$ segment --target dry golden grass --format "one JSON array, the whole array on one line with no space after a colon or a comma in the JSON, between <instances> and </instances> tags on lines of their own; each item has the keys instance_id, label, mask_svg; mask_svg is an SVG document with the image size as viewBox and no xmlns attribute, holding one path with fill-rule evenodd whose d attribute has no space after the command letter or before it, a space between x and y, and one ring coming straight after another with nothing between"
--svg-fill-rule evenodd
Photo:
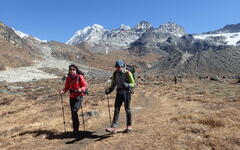
<instances>
[{"instance_id":1,"label":"dry golden grass","mask_svg":"<svg viewBox=\"0 0 240 150\"><path fill-rule=\"evenodd\" d=\"M86 97L83 108L85 112L92 110L97 110L100 115L96 117L85 117L87 132L76 139L71 136L70 132L63 133L62 116L60 98L56 91L64 85L61 81L51 80L38 81L30 83L14 84L25 87L14 92L24 92L24 95L12 95L0 93L0 110L1 122L0 137L1 149L103 149L190 149L232 149L236 150L240 148L240 136L239 132L240 128L240 105L239 84L233 84L191 79L185 80L176 85L168 80L163 80L151 78L150 83L160 83L147 85L143 82L139 82L132 99L133 123L133 132L129 134L118 133L113 135L109 135L102 129L109 126L107 102L104 92L104 80L90 80L90 95ZM67 131L71 131L71 123L69 106L67 96L64 96L64 101ZM120 131L125 128L125 113L123 107L120 116ZM109 96L112 114L113 110L114 93ZM0 84L1 89L6 88L6 85Z\"/></svg>"}]
</instances>

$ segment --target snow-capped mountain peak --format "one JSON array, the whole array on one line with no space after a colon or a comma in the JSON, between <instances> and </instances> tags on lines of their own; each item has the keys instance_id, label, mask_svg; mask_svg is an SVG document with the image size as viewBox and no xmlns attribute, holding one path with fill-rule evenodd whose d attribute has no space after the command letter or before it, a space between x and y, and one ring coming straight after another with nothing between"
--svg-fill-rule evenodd
<instances>
[{"instance_id":1,"label":"snow-capped mountain peak","mask_svg":"<svg viewBox=\"0 0 240 150\"><path fill-rule=\"evenodd\" d=\"M123 24L118 28L121 30L131 30L131 27Z\"/></svg>"},{"instance_id":2,"label":"snow-capped mountain peak","mask_svg":"<svg viewBox=\"0 0 240 150\"><path fill-rule=\"evenodd\" d=\"M106 31L103 26L96 24L92 25L91 27L89 26L81 30L77 31L74 35L70 40L66 42L66 44L75 45L84 41L97 42L95 41L101 40L101 39Z\"/></svg>"},{"instance_id":3,"label":"snow-capped mountain peak","mask_svg":"<svg viewBox=\"0 0 240 150\"><path fill-rule=\"evenodd\" d=\"M110 31L104 29L102 26L95 24L91 27L89 26L81 30L77 31L74 35L70 40L65 43L71 45L76 45L81 43L84 42L88 42L89 45L97 52L103 52L108 46L109 50L109 51L114 50L126 49L126 48L130 46L131 43L137 40L142 37L143 34L147 32L155 31L153 27L149 22L145 21L141 21L141 22L137 24L132 28L128 26L122 24L119 28L110 30ZM164 34L164 38L162 39L166 40L170 35L174 35L181 36L185 34L184 29L178 25L173 23L168 23L156 29L157 33L155 34L167 33L166 35Z\"/></svg>"},{"instance_id":4,"label":"snow-capped mountain peak","mask_svg":"<svg viewBox=\"0 0 240 150\"><path fill-rule=\"evenodd\" d=\"M151 28L152 28L152 26L149 22L145 21L141 21L141 22L136 25L135 25L134 29L137 31L140 31L145 32Z\"/></svg>"},{"instance_id":5,"label":"snow-capped mountain peak","mask_svg":"<svg viewBox=\"0 0 240 150\"><path fill-rule=\"evenodd\" d=\"M93 24L91 28L95 30L105 30L103 26L96 24L94 24L94 26Z\"/></svg>"},{"instance_id":6,"label":"snow-capped mountain peak","mask_svg":"<svg viewBox=\"0 0 240 150\"><path fill-rule=\"evenodd\" d=\"M13 29L17 35L21 37L22 38L30 36L29 35L17 30Z\"/></svg>"},{"instance_id":7,"label":"snow-capped mountain peak","mask_svg":"<svg viewBox=\"0 0 240 150\"><path fill-rule=\"evenodd\" d=\"M96 32L105 31L104 27L100 25L96 24L93 24L95 25L85 27L84 29L80 30L79 30L74 34L77 36L81 34L88 34L90 32Z\"/></svg>"}]
</instances>

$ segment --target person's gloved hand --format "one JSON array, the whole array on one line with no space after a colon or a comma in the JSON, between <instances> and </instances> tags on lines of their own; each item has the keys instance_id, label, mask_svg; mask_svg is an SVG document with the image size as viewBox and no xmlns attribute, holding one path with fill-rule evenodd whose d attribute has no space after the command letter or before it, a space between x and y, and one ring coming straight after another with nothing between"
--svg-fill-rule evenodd
<instances>
[{"instance_id":1,"label":"person's gloved hand","mask_svg":"<svg viewBox=\"0 0 240 150\"><path fill-rule=\"evenodd\" d=\"M130 84L129 84L125 82L123 83L125 84L123 84L125 88L131 88Z\"/></svg>"},{"instance_id":2,"label":"person's gloved hand","mask_svg":"<svg viewBox=\"0 0 240 150\"><path fill-rule=\"evenodd\" d=\"M60 95L63 95L65 93L64 90L60 90L59 94L60 92Z\"/></svg>"},{"instance_id":3,"label":"person's gloved hand","mask_svg":"<svg viewBox=\"0 0 240 150\"><path fill-rule=\"evenodd\" d=\"M108 89L106 90L105 91L106 96L107 95L111 93L109 89Z\"/></svg>"},{"instance_id":4,"label":"person's gloved hand","mask_svg":"<svg viewBox=\"0 0 240 150\"><path fill-rule=\"evenodd\" d=\"M82 91L80 88L74 91L77 91L75 92L82 93Z\"/></svg>"}]
</instances>

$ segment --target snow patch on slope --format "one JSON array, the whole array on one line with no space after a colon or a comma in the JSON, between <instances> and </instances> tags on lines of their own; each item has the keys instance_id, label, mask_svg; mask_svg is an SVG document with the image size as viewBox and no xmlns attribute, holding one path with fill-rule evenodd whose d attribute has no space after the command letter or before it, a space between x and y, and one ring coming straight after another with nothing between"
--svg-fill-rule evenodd
<instances>
[{"instance_id":1,"label":"snow patch on slope","mask_svg":"<svg viewBox=\"0 0 240 150\"><path fill-rule=\"evenodd\" d=\"M16 34L22 38L27 37L30 35L24 33L20 31L14 30Z\"/></svg>"},{"instance_id":2,"label":"snow patch on slope","mask_svg":"<svg viewBox=\"0 0 240 150\"><path fill-rule=\"evenodd\" d=\"M41 42L47 43L46 42L48 41L44 40L40 40L40 39L35 37L22 32L17 30L13 29L17 35L21 37L23 39L25 39L31 37Z\"/></svg>"},{"instance_id":3,"label":"snow patch on slope","mask_svg":"<svg viewBox=\"0 0 240 150\"><path fill-rule=\"evenodd\" d=\"M229 45L236 45L239 40L240 42L240 32L235 32L237 33L229 33L213 34L208 34L194 35L194 38L199 39L203 39L203 40L208 38L211 37L219 37L221 36L226 37L226 40L225 40L228 46Z\"/></svg>"}]
</instances>

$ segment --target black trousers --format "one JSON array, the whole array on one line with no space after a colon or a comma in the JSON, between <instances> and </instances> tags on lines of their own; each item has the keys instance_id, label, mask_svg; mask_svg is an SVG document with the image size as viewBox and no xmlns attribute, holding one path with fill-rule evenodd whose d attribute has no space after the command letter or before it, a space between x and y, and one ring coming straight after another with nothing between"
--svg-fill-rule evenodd
<instances>
[{"instance_id":1,"label":"black trousers","mask_svg":"<svg viewBox=\"0 0 240 150\"><path fill-rule=\"evenodd\" d=\"M72 121L73 131L79 131L79 122L78 115L77 113L82 104L83 98L83 96L79 96L75 98L70 98L70 105L71 111Z\"/></svg>"},{"instance_id":2,"label":"black trousers","mask_svg":"<svg viewBox=\"0 0 240 150\"><path fill-rule=\"evenodd\" d=\"M131 112L130 104L131 98L131 93L128 92L130 91L124 90L120 91L117 91L117 94L115 100L115 105L114 116L112 124L112 127L116 128L117 126L118 128L118 122L120 109L123 102L124 102L124 104L126 115L127 120L126 124L127 126L131 126L132 121L131 118L132 117Z\"/></svg>"}]
</instances>

